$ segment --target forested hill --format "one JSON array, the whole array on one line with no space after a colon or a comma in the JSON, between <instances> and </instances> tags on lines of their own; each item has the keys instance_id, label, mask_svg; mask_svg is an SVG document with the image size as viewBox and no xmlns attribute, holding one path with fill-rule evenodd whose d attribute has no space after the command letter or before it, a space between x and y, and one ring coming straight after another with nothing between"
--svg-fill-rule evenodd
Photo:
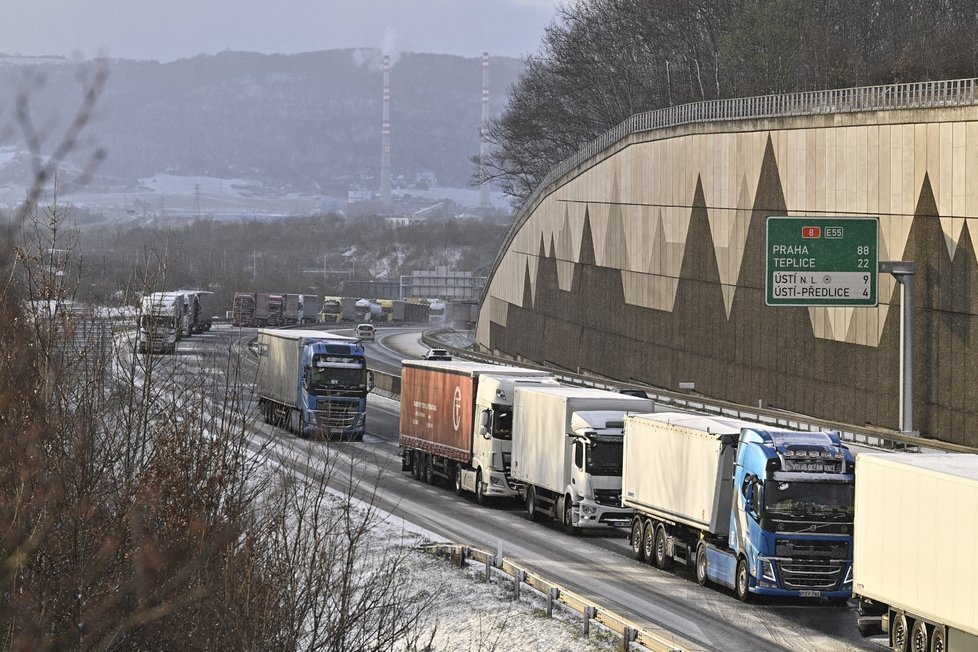
<instances>
[{"instance_id":1,"label":"forested hill","mask_svg":"<svg viewBox=\"0 0 978 652\"><path fill-rule=\"evenodd\" d=\"M104 148L108 156L98 169L101 177L125 182L159 173L255 179L285 187L343 193L350 188L376 187L380 164L383 77L379 50L330 50L291 55L267 55L243 52L226 52L167 63L111 60L108 82L86 137ZM446 55L403 53L393 58L391 77L392 173L411 179L421 172L434 172L440 185L467 186L475 170L469 159L479 151L481 111L481 52L470 58ZM0 82L7 91L17 88L27 74L44 77L43 85L27 85L39 125L54 114L63 119L81 102L77 66L69 63L24 66L0 65ZM505 106L506 92L523 67L519 59L492 57L490 77L492 114L497 114ZM22 171L8 165L5 172L17 178L0 181L22 181Z\"/></svg>"}]
</instances>

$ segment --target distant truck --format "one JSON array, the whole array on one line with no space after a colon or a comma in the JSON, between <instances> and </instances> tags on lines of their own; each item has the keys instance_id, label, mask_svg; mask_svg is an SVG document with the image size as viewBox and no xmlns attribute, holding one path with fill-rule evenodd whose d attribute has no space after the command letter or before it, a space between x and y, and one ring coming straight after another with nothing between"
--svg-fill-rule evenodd
<instances>
[{"instance_id":1,"label":"distant truck","mask_svg":"<svg viewBox=\"0 0 978 652\"><path fill-rule=\"evenodd\" d=\"M318 304L319 298L315 295L299 294L291 296L299 298L301 304L298 308L296 312L298 320L297 323L305 325L317 323L317 319L314 310L314 306Z\"/></svg>"},{"instance_id":2,"label":"distant truck","mask_svg":"<svg viewBox=\"0 0 978 652\"><path fill-rule=\"evenodd\" d=\"M382 308L380 304L372 299L363 298L356 301L356 320L359 322L378 322L383 321L382 316Z\"/></svg>"},{"instance_id":3,"label":"distant truck","mask_svg":"<svg viewBox=\"0 0 978 652\"><path fill-rule=\"evenodd\" d=\"M194 291L197 301L197 311L195 321L195 332L200 333L207 332L212 328L213 322L213 309L212 304L213 292L198 290Z\"/></svg>"},{"instance_id":4,"label":"distant truck","mask_svg":"<svg viewBox=\"0 0 978 652\"><path fill-rule=\"evenodd\" d=\"M853 591L859 613L858 626L864 636L881 630L887 634L893 650L922 650L956 652L978 650L978 487L978 455L967 454L860 453L856 459L856 474Z\"/></svg>"},{"instance_id":5,"label":"distant truck","mask_svg":"<svg viewBox=\"0 0 978 652\"><path fill-rule=\"evenodd\" d=\"M189 308L187 316L191 333L197 334L209 331L212 326L213 315L211 305L211 299L213 292L198 290L178 290L178 292L183 293L187 299L186 304Z\"/></svg>"},{"instance_id":6,"label":"distant truck","mask_svg":"<svg viewBox=\"0 0 978 652\"><path fill-rule=\"evenodd\" d=\"M320 331L300 330L260 329L258 333L258 368L256 387L260 410L266 422L287 428L303 437L318 436L362 441L365 431L366 396L372 387L371 375L367 370L364 349L355 339Z\"/></svg>"},{"instance_id":7,"label":"distant truck","mask_svg":"<svg viewBox=\"0 0 978 652\"><path fill-rule=\"evenodd\" d=\"M417 300L393 300L393 318L394 322L424 323L428 322L428 305Z\"/></svg>"},{"instance_id":8,"label":"distant truck","mask_svg":"<svg viewBox=\"0 0 978 652\"><path fill-rule=\"evenodd\" d=\"M770 430L759 424L724 417L669 412L626 416L623 476L623 505L634 509L630 540L634 556L666 570L673 563L694 564L697 581L703 585L709 580L734 589L739 599L746 601L750 594L813 597L845 601L851 593L854 464L851 453L841 442L837 433Z\"/></svg>"},{"instance_id":9,"label":"distant truck","mask_svg":"<svg viewBox=\"0 0 978 652\"><path fill-rule=\"evenodd\" d=\"M256 293L239 293L235 294L232 304L231 318L232 326L237 327L243 327L252 326L254 323L257 301L257 297Z\"/></svg>"},{"instance_id":10,"label":"distant truck","mask_svg":"<svg viewBox=\"0 0 978 652\"><path fill-rule=\"evenodd\" d=\"M651 400L593 388L568 386L546 387L516 386L513 411L512 478L524 484L527 513L535 520L556 519L570 532L575 534L583 528L628 527L633 511L621 506L623 420L627 412L649 412L655 408Z\"/></svg>"},{"instance_id":11,"label":"distant truck","mask_svg":"<svg viewBox=\"0 0 978 652\"><path fill-rule=\"evenodd\" d=\"M343 313L342 298L334 296L325 296L323 302L318 318L318 321L324 323L331 324L340 323L343 319Z\"/></svg>"},{"instance_id":12,"label":"distant truck","mask_svg":"<svg viewBox=\"0 0 978 652\"><path fill-rule=\"evenodd\" d=\"M394 301L390 299L378 299L376 302L380 308L379 321L387 323L392 323L394 320Z\"/></svg>"},{"instance_id":13,"label":"distant truck","mask_svg":"<svg viewBox=\"0 0 978 652\"><path fill-rule=\"evenodd\" d=\"M446 326L446 317L448 306L446 302L442 300L437 299L431 301L429 305L429 323L430 325L439 327Z\"/></svg>"},{"instance_id":14,"label":"distant truck","mask_svg":"<svg viewBox=\"0 0 978 652\"><path fill-rule=\"evenodd\" d=\"M137 349L139 353L175 353L176 343L183 337L184 312L184 294L175 292L155 292L143 297L140 314Z\"/></svg>"},{"instance_id":15,"label":"distant truck","mask_svg":"<svg viewBox=\"0 0 978 652\"><path fill-rule=\"evenodd\" d=\"M305 323L304 317L305 297L301 294L287 293L282 296L282 309L279 321L279 325L295 325Z\"/></svg>"},{"instance_id":16,"label":"distant truck","mask_svg":"<svg viewBox=\"0 0 978 652\"><path fill-rule=\"evenodd\" d=\"M516 387L531 385L557 385L557 381L546 371L464 361L432 361L406 360L402 363L401 383L400 444L402 452L402 469L411 471L414 477L432 484L439 478L452 482L458 494L474 492L478 503L484 504L490 499L512 498L520 495L520 488L510 477L512 444L513 392Z\"/></svg>"}]
</instances>

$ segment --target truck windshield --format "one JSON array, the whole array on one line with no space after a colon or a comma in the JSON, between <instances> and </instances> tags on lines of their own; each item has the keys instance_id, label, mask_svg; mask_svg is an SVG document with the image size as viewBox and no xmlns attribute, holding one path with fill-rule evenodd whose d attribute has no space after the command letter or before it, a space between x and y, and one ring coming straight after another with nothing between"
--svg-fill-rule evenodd
<instances>
[{"instance_id":1,"label":"truck windshield","mask_svg":"<svg viewBox=\"0 0 978 652\"><path fill-rule=\"evenodd\" d=\"M854 487L853 483L829 483L783 482L769 480L765 487L765 510L769 516L789 520L795 519L808 520L815 516L831 520L844 520L851 521L853 517Z\"/></svg>"},{"instance_id":2,"label":"truck windshield","mask_svg":"<svg viewBox=\"0 0 978 652\"><path fill-rule=\"evenodd\" d=\"M512 440L512 423L513 419L512 406L497 404L492 404L493 413L492 428L492 437L504 440Z\"/></svg>"},{"instance_id":3,"label":"truck windshield","mask_svg":"<svg viewBox=\"0 0 978 652\"><path fill-rule=\"evenodd\" d=\"M623 444L619 442L600 442L587 446L586 471L592 475L605 476L621 476L623 463Z\"/></svg>"},{"instance_id":4,"label":"truck windshield","mask_svg":"<svg viewBox=\"0 0 978 652\"><path fill-rule=\"evenodd\" d=\"M146 315L142 315L140 322L141 327L144 329L149 329L153 328L160 329L168 329L173 328L174 322L173 317L169 317Z\"/></svg>"},{"instance_id":5,"label":"truck windshield","mask_svg":"<svg viewBox=\"0 0 978 652\"><path fill-rule=\"evenodd\" d=\"M313 391L335 389L362 389L366 388L367 374L365 368L342 368L330 367L322 368L312 367L309 371L308 379L309 389Z\"/></svg>"}]
</instances>

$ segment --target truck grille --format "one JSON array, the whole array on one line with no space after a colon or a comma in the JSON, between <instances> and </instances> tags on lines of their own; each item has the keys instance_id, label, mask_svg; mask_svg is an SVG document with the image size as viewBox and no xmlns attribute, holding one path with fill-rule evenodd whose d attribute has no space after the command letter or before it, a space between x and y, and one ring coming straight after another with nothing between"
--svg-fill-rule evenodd
<instances>
[{"instance_id":1,"label":"truck grille","mask_svg":"<svg viewBox=\"0 0 978 652\"><path fill-rule=\"evenodd\" d=\"M796 562L792 561L788 562L783 561L778 563L783 587L788 589L828 591L837 588L841 581L842 565L836 563Z\"/></svg>"},{"instance_id":2,"label":"truck grille","mask_svg":"<svg viewBox=\"0 0 978 652\"><path fill-rule=\"evenodd\" d=\"M787 589L824 591L836 589L841 585L842 576L848 557L848 543L843 541L804 540L776 539L776 556L790 559L778 561L782 584Z\"/></svg>"},{"instance_id":3,"label":"truck grille","mask_svg":"<svg viewBox=\"0 0 978 652\"><path fill-rule=\"evenodd\" d=\"M594 489L594 496L595 502L602 506L617 507L621 507L621 494L620 490L614 489Z\"/></svg>"},{"instance_id":4,"label":"truck grille","mask_svg":"<svg viewBox=\"0 0 978 652\"><path fill-rule=\"evenodd\" d=\"M353 426L358 415L358 406L356 403L344 402L333 402L321 400L317 402L317 408L318 426L322 428L338 429L341 428L349 428Z\"/></svg>"}]
</instances>

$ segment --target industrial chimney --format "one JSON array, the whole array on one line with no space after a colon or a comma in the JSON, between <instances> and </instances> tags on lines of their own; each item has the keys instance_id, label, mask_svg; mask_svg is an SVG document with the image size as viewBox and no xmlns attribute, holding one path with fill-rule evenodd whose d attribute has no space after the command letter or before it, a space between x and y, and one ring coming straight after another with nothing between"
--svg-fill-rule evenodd
<instances>
[{"instance_id":1,"label":"industrial chimney","mask_svg":"<svg viewBox=\"0 0 978 652\"><path fill-rule=\"evenodd\" d=\"M381 171L380 190L380 200L385 206L391 202L391 169L390 146L390 55L383 55L383 100L382 133Z\"/></svg>"},{"instance_id":2,"label":"industrial chimney","mask_svg":"<svg viewBox=\"0 0 978 652\"><path fill-rule=\"evenodd\" d=\"M489 93L489 52L484 52L482 58L482 102L480 156L480 206L486 208L490 207L490 201L487 162L488 150Z\"/></svg>"}]
</instances>

